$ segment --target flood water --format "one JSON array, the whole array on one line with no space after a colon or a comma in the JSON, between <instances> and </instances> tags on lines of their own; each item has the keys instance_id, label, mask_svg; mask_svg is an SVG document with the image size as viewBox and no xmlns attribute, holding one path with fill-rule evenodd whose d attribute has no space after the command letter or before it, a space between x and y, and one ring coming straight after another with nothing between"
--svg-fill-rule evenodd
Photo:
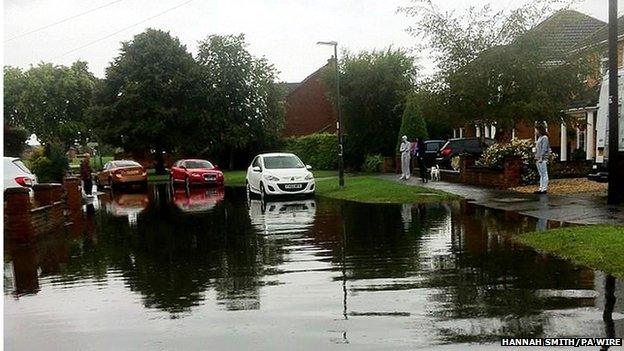
<instances>
[{"instance_id":1,"label":"flood water","mask_svg":"<svg viewBox=\"0 0 624 351\"><path fill-rule=\"evenodd\" d=\"M495 212L465 203L414 205L371 205L322 199L295 199L279 202L248 201L241 189L192 189L190 193L156 184L143 193L105 194L85 208L83 216L74 218L74 225L40 239L30 247L5 243L4 282L4 330L6 350L104 350L363 349L425 349L455 345L460 349L498 345L503 336L526 337L624 337L624 288L619 280L615 282L616 305L604 323L605 296L612 292L613 281L600 272L535 252L512 242L508 237L544 225L512 213Z\"/></svg>"}]
</instances>

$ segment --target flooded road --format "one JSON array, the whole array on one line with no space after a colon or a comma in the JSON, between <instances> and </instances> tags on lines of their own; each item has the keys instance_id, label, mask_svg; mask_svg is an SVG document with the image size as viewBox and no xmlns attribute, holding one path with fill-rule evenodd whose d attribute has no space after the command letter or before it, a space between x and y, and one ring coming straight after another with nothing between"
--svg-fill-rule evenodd
<instances>
[{"instance_id":1,"label":"flooded road","mask_svg":"<svg viewBox=\"0 0 624 351\"><path fill-rule=\"evenodd\" d=\"M321 198L262 203L256 199L249 202L241 189L192 189L190 194L158 184L143 193L104 195L87 207L83 216L74 218L75 225L24 248L5 243L4 282L5 349L12 350L56 349L122 350L341 349L426 349L459 344L457 349L480 348L479 342L495 347L503 336L624 337L624 286L601 273L541 254L511 242L507 236L550 225L511 213L496 212L462 203L415 205L370 205L336 201ZM603 322L605 297L614 291L617 299L609 320Z\"/></svg>"}]
</instances>

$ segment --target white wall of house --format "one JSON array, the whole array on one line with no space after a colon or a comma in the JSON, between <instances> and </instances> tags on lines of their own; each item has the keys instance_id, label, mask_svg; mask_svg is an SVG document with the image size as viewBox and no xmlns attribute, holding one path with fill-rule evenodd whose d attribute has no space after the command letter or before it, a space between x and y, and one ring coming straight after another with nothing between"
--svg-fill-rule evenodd
<instances>
[{"instance_id":1,"label":"white wall of house","mask_svg":"<svg viewBox=\"0 0 624 351\"><path fill-rule=\"evenodd\" d=\"M587 117L586 138L586 160L593 160L595 156L595 123L597 111L593 110L586 113Z\"/></svg>"},{"instance_id":2,"label":"white wall of house","mask_svg":"<svg viewBox=\"0 0 624 351\"><path fill-rule=\"evenodd\" d=\"M567 161L568 157L567 152L567 128L565 123L562 123L561 126L560 131L561 129L560 136L560 160L563 161Z\"/></svg>"}]
</instances>

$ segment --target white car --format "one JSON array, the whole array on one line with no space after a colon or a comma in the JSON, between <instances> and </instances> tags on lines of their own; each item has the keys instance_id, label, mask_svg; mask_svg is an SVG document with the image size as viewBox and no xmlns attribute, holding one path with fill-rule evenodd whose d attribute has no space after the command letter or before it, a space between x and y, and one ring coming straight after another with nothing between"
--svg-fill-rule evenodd
<instances>
[{"instance_id":1,"label":"white car","mask_svg":"<svg viewBox=\"0 0 624 351\"><path fill-rule=\"evenodd\" d=\"M4 189L15 187L26 187L30 188L33 185L37 183L37 179L35 175L29 170L19 158L9 157L4 157Z\"/></svg>"},{"instance_id":2,"label":"white car","mask_svg":"<svg viewBox=\"0 0 624 351\"><path fill-rule=\"evenodd\" d=\"M314 195L315 187L314 177L311 171L311 167L304 164L296 155L289 153L267 153L258 155L254 158L251 164L248 168L246 178L246 185L248 193L259 194L263 199L267 196L282 195Z\"/></svg>"}]
</instances>

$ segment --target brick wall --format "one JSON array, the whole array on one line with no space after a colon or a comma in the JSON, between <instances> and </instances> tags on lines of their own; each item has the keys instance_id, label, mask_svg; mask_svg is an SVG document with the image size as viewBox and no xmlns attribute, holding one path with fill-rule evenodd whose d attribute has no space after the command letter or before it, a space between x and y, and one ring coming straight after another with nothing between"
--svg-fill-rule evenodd
<instances>
[{"instance_id":1,"label":"brick wall","mask_svg":"<svg viewBox=\"0 0 624 351\"><path fill-rule=\"evenodd\" d=\"M82 212L82 199L77 178L65 180L64 185L58 184L35 184L32 189L34 195L31 201L29 189L19 187L9 188L4 191L5 203L4 219L5 223L5 237L18 242L26 243L30 242L39 235L53 231L66 223L68 214Z\"/></svg>"},{"instance_id":2,"label":"brick wall","mask_svg":"<svg viewBox=\"0 0 624 351\"><path fill-rule=\"evenodd\" d=\"M520 159L509 159L505 160L503 169L496 169L479 167L475 166L476 158L468 155L462 155L460 163L459 181L466 184L475 185L486 187L505 189L521 185L521 173L522 163Z\"/></svg>"},{"instance_id":3,"label":"brick wall","mask_svg":"<svg viewBox=\"0 0 624 351\"><path fill-rule=\"evenodd\" d=\"M322 131L332 133L336 132L336 126L337 116L332 105L326 95L326 88L321 79L321 68L307 78L294 90L286 97L286 109L283 134L286 137L307 135Z\"/></svg>"}]
</instances>

